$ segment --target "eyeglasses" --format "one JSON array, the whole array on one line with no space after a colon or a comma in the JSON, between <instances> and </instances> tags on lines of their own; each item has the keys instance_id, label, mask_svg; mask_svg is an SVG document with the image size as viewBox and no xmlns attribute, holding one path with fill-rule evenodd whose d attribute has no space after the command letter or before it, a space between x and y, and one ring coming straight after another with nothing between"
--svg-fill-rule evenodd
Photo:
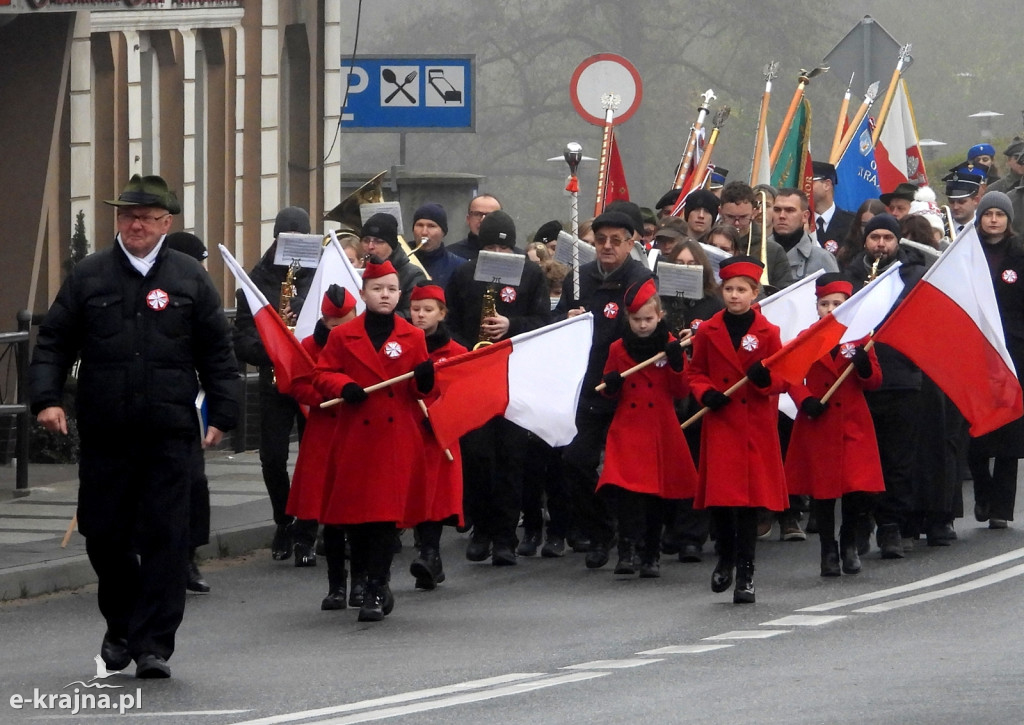
<instances>
[{"instance_id":1,"label":"eyeglasses","mask_svg":"<svg viewBox=\"0 0 1024 725\"><path fill-rule=\"evenodd\" d=\"M484 211L472 210L468 212L468 216L475 219L482 219L486 217L490 212Z\"/></svg>"},{"instance_id":2,"label":"eyeglasses","mask_svg":"<svg viewBox=\"0 0 1024 725\"><path fill-rule=\"evenodd\" d=\"M722 218L731 223L736 224L742 224L747 222L752 219L752 214L737 215L733 215L722 213Z\"/></svg>"},{"instance_id":3,"label":"eyeglasses","mask_svg":"<svg viewBox=\"0 0 1024 725\"><path fill-rule=\"evenodd\" d=\"M145 214L138 215L127 212L118 212L117 217L118 222L123 224L130 225L137 221L141 222L145 226L150 226L155 224L162 219L171 215L167 213L157 216Z\"/></svg>"},{"instance_id":4,"label":"eyeglasses","mask_svg":"<svg viewBox=\"0 0 1024 725\"><path fill-rule=\"evenodd\" d=\"M601 246L605 244L610 244L613 246L618 247L630 240L618 237L606 237L601 235L595 236L595 246Z\"/></svg>"}]
</instances>

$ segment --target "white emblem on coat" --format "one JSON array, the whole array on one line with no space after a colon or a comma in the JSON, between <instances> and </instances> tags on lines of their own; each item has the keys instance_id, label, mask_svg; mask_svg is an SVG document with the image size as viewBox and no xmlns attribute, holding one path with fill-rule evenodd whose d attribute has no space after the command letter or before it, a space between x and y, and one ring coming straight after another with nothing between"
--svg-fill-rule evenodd
<instances>
[{"instance_id":1,"label":"white emblem on coat","mask_svg":"<svg viewBox=\"0 0 1024 725\"><path fill-rule=\"evenodd\" d=\"M839 352L842 357L847 359L851 359L854 355L856 351L857 347L855 343L848 342L841 344Z\"/></svg>"},{"instance_id":2,"label":"white emblem on coat","mask_svg":"<svg viewBox=\"0 0 1024 725\"><path fill-rule=\"evenodd\" d=\"M838 243L834 240L827 240L824 245L825 250L833 254L836 254L839 248Z\"/></svg>"},{"instance_id":3,"label":"white emblem on coat","mask_svg":"<svg viewBox=\"0 0 1024 725\"><path fill-rule=\"evenodd\" d=\"M500 296L503 302L508 303L512 303L516 300L517 292L515 288L510 286L507 286L502 288L500 292Z\"/></svg>"},{"instance_id":4,"label":"white emblem on coat","mask_svg":"<svg viewBox=\"0 0 1024 725\"><path fill-rule=\"evenodd\" d=\"M1002 272L1001 277L1003 281L1009 284L1012 284L1016 282L1018 277L1017 272L1011 269L1007 269Z\"/></svg>"},{"instance_id":5,"label":"white emblem on coat","mask_svg":"<svg viewBox=\"0 0 1024 725\"><path fill-rule=\"evenodd\" d=\"M745 351L750 352L755 351L759 345L759 341L757 337L751 334L747 334L742 337L740 343L741 346Z\"/></svg>"},{"instance_id":6,"label":"white emblem on coat","mask_svg":"<svg viewBox=\"0 0 1024 725\"><path fill-rule=\"evenodd\" d=\"M694 319L690 325L690 329L695 333L704 320L701 319Z\"/></svg>"},{"instance_id":7,"label":"white emblem on coat","mask_svg":"<svg viewBox=\"0 0 1024 725\"><path fill-rule=\"evenodd\" d=\"M667 364L667 360L663 358L662 358L655 363L655 367L659 368L663 367Z\"/></svg>"},{"instance_id":8,"label":"white emblem on coat","mask_svg":"<svg viewBox=\"0 0 1024 725\"><path fill-rule=\"evenodd\" d=\"M605 305L603 312L604 316L609 319L613 319L617 316L619 309L618 305L614 302L610 302Z\"/></svg>"},{"instance_id":9,"label":"white emblem on coat","mask_svg":"<svg viewBox=\"0 0 1024 725\"><path fill-rule=\"evenodd\" d=\"M166 292L161 289L154 289L147 294L146 298L147 304L149 308L158 311L165 309L169 302L169 297Z\"/></svg>"},{"instance_id":10,"label":"white emblem on coat","mask_svg":"<svg viewBox=\"0 0 1024 725\"><path fill-rule=\"evenodd\" d=\"M401 345L397 342L387 342L384 347L384 352L386 356L392 359L396 359L401 356L403 351Z\"/></svg>"}]
</instances>

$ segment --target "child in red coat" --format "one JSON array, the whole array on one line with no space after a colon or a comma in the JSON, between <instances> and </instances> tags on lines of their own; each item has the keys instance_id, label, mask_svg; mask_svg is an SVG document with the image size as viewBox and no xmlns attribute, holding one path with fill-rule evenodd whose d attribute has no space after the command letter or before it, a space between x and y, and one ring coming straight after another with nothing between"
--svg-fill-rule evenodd
<instances>
[{"instance_id":1,"label":"child in red coat","mask_svg":"<svg viewBox=\"0 0 1024 725\"><path fill-rule=\"evenodd\" d=\"M839 576L842 571L854 575L862 569L854 533L870 512L871 494L885 491L874 425L863 392L881 386L882 374L874 350L864 350L863 341L841 344L813 364L803 385L791 386L790 393L799 408L785 462L786 479L790 494L813 496L812 510L817 518L821 548L821 576ZM827 273L816 279L817 311L820 319L829 314L852 294L852 283L837 273ZM839 386L826 404L820 400L851 363L855 372ZM835 503L842 497L842 520L838 545L835 536Z\"/></svg>"},{"instance_id":2,"label":"child in red coat","mask_svg":"<svg viewBox=\"0 0 1024 725\"><path fill-rule=\"evenodd\" d=\"M366 312L331 331L314 372L314 387L327 399L342 398L333 439L320 519L326 525L347 525L353 561L365 561L368 579L358 621L381 621L394 605L389 579L397 524L410 516L426 518L426 513L406 510L410 492L422 483L426 474L420 410L415 399L433 387L433 366L428 356L423 332L393 313L400 297L398 274L390 263L372 259L365 268L361 296L366 304ZM401 382L368 394L364 388L412 372L416 382Z\"/></svg>"},{"instance_id":3,"label":"child in red coat","mask_svg":"<svg viewBox=\"0 0 1024 725\"><path fill-rule=\"evenodd\" d=\"M698 327L693 344L693 357L688 369L690 386L697 400L711 410L703 419L699 460L699 482L694 508L710 508L717 535L718 562L712 576L712 591L723 592L732 584L735 566L734 603L755 602L753 578L758 508L781 512L789 505L777 427L777 395L786 389L781 381L776 382L760 361L781 348L779 328L771 323L753 306L764 266L754 257L739 256L723 261L720 271L725 308ZM750 380L729 397L724 392L745 376Z\"/></svg>"},{"instance_id":4,"label":"child in red coat","mask_svg":"<svg viewBox=\"0 0 1024 725\"><path fill-rule=\"evenodd\" d=\"M607 435L603 471L596 487L608 501L618 520L618 561L614 570L617 575L636 574L638 552L640 577L647 578L660 577L659 563L661 532L665 516L664 501L693 497L696 487L697 475L683 434L678 425L673 402L688 397L689 390L684 373L684 357L681 345L668 331L660 298L651 279L626 291L624 301L627 307L629 327L622 338L612 343L604 370L605 395L618 397L617 407ZM622 372L660 353L665 352L665 358L624 378Z\"/></svg>"},{"instance_id":5,"label":"child in red coat","mask_svg":"<svg viewBox=\"0 0 1024 725\"><path fill-rule=\"evenodd\" d=\"M461 452L457 444L449 450L442 450L431 432L425 434L425 454L427 462L427 476L423 486L415 491L416 498L410 497L410 509L428 512L426 519L407 521L415 526L419 544L419 553L410 566L410 572L415 578L415 585L417 589L432 590L446 579L439 551L443 523L449 519L458 525L462 524L462 501L463 493ZM427 283L421 283L412 290L410 297L410 321L424 332L430 359L436 363L467 352L467 348L452 340L444 321L447 314L445 293L441 287ZM424 400L427 406L437 398L436 390Z\"/></svg>"}]
</instances>

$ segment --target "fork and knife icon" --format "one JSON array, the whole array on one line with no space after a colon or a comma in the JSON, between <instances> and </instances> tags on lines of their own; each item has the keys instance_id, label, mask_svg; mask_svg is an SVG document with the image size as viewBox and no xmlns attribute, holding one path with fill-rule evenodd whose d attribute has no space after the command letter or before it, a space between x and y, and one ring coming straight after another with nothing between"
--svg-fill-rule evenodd
<instances>
[{"instance_id":1,"label":"fork and knife icon","mask_svg":"<svg viewBox=\"0 0 1024 725\"><path fill-rule=\"evenodd\" d=\"M410 103L416 103L416 99L405 89L405 86L412 82L417 78L418 70L413 70L406 75L403 82L399 83L393 70L389 68L385 68L380 72L383 80L397 87L390 95L385 98L384 103L390 103L400 92L406 97Z\"/></svg>"}]
</instances>

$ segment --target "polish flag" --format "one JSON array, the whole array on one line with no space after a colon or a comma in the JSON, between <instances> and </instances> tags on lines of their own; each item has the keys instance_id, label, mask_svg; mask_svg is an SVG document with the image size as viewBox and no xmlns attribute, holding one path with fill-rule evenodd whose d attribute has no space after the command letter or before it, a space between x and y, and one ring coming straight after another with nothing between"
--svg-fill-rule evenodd
<instances>
[{"instance_id":1,"label":"polish flag","mask_svg":"<svg viewBox=\"0 0 1024 725\"><path fill-rule=\"evenodd\" d=\"M219 249L227 266L236 278L252 314L257 331L274 366L277 388L283 394L288 394L294 379L301 375L311 376L315 366L307 351L302 347L297 338L287 327L276 310L253 282L224 245L219 245ZM319 302L314 306L319 309Z\"/></svg>"},{"instance_id":2,"label":"polish flag","mask_svg":"<svg viewBox=\"0 0 1024 725\"><path fill-rule=\"evenodd\" d=\"M584 375L587 368L593 333L593 314L587 313L436 363L435 368L435 388L440 395L429 409L429 416L436 438L442 447L452 447L462 435L483 425L492 418L499 415L534 433L554 447L567 445L576 436L575 415Z\"/></svg>"},{"instance_id":3,"label":"polish flag","mask_svg":"<svg viewBox=\"0 0 1024 725\"><path fill-rule=\"evenodd\" d=\"M818 319L816 307L815 281L825 270L819 270L762 300L759 304L759 310L769 322L779 327L781 342L786 344Z\"/></svg>"},{"instance_id":4,"label":"polish flag","mask_svg":"<svg viewBox=\"0 0 1024 725\"><path fill-rule=\"evenodd\" d=\"M992 431L1024 415L1021 389L1013 363L1005 344L1001 319L987 261L974 225L969 225L932 266L876 334L875 339L892 347L907 356L947 394L970 424L970 434L976 437ZM941 324L941 337L937 332L936 324Z\"/></svg>"},{"instance_id":5,"label":"polish flag","mask_svg":"<svg viewBox=\"0 0 1024 725\"><path fill-rule=\"evenodd\" d=\"M337 284L343 287L355 298L357 315L364 311L365 305L360 295L362 280L358 270L354 268L337 239L336 233L332 230L330 234L330 241L322 254L311 284L307 299L311 303L303 305L296 322L294 336L300 340L312 335L316 324L320 317L321 302L331 284Z\"/></svg>"},{"instance_id":6,"label":"polish flag","mask_svg":"<svg viewBox=\"0 0 1024 725\"><path fill-rule=\"evenodd\" d=\"M919 143L919 138L905 83L902 79L897 86L887 117L881 121L883 125L875 150L879 184L883 190L894 190L899 183L910 181L920 186L928 183Z\"/></svg>"},{"instance_id":7,"label":"polish flag","mask_svg":"<svg viewBox=\"0 0 1024 725\"><path fill-rule=\"evenodd\" d=\"M884 272L824 318L820 319L794 338L776 353L763 361L764 366L791 384L797 385L802 384L812 364L840 343L857 341L869 335L884 319L903 292L904 285L898 273L900 263L896 262Z\"/></svg>"}]
</instances>

